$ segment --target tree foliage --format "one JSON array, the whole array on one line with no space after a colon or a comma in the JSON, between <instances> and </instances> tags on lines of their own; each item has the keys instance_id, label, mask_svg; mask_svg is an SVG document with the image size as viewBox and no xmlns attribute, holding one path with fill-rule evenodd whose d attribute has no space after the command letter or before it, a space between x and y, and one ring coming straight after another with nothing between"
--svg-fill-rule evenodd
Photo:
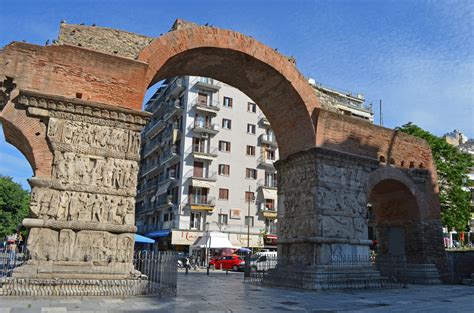
<instances>
[{"instance_id":1,"label":"tree foliage","mask_svg":"<svg viewBox=\"0 0 474 313\"><path fill-rule=\"evenodd\" d=\"M439 196L441 208L441 216L443 224L450 230L465 231L470 219L471 209L471 195L468 186L468 179L467 175L474 164L472 156L467 153L462 152L455 147L449 144L443 139L432 134L426 131L414 124L408 123L399 129L406 133L426 140L431 148L433 157L437 170L439 189Z\"/></svg>"},{"instance_id":2,"label":"tree foliage","mask_svg":"<svg viewBox=\"0 0 474 313\"><path fill-rule=\"evenodd\" d=\"M23 189L20 184L14 182L11 177L4 176L0 175L0 239L8 235L14 234L24 218L28 216L29 208L29 202L30 196L28 191Z\"/></svg>"}]
</instances>

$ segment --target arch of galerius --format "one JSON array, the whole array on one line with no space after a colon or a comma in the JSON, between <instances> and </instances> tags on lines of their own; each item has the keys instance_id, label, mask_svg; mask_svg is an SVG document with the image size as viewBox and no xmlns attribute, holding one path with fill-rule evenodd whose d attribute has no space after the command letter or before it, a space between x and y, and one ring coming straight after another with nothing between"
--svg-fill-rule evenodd
<instances>
[{"instance_id":1,"label":"arch of galerius","mask_svg":"<svg viewBox=\"0 0 474 313\"><path fill-rule=\"evenodd\" d=\"M435 169L429 148L425 141L332 112L319 103L312 89L291 60L256 40L236 32L177 20L169 32L155 39L109 28L62 24L57 42L50 47L18 42L11 43L0 51L0 115L6 139L26 156L35 173L29 181L32 188L30 216L22 223L31 230L27 245L32 259L14 271L14 279L63 280L66 285L70 279L83 282L77 294L88 294L87 281L102 278L105 282L128 281L131 287L118 293L137 293L136 274L132 266L136 181L139 157L140 132L150 115L140 110L146 89L163 78L181 75L196 75L212 77L236 87L256 101L271 123L278 140L281 158L277 164L279 183L278 275L298 280L297 285L310 289L320 289L321 274L335 255L368 255L370 242L367 238L366 211L370 180L385 168L415 175L405 175L419 186L429 213L414 222L422 234L413 240L425 240L418 248L439 256L443 254ZM423 239L423 230L429 230L432 241ZM103 289L112 288L105 283Z\"/></svg>"}]
</instances>

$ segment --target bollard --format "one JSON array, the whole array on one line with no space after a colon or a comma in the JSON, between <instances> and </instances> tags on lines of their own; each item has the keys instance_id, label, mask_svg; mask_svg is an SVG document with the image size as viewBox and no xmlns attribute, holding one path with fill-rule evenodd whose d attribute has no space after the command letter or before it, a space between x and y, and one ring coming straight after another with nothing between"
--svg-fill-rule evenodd
<instances>
[{"instance_id":1,"label":"bollard","mask_svg":"<svg viewBox=\"0 0 474 313\"><path fill-rule=\"evenodd\" d=\"M185 270L185 274L188 275L188 266L186 266Z\"/></svg>"},{"instance_id":2,"label":"bollard","mask_svg":"<svg viewBox=\"0 0 474 313\"><path fill-rule=\"evenodd\" d=\"M228 269L226 269L226 275L228 275Z\"/></svg>"},{"instance_id":3,"label":"bollard","mask_svg":"<svg viewBox=\"0 0 474 313\"><path fill-rule=\"evenodd\" d=\"M209 277L209 272L210 268L208 265L207 270L207 274Z\"/></svg>"}]
</instances>

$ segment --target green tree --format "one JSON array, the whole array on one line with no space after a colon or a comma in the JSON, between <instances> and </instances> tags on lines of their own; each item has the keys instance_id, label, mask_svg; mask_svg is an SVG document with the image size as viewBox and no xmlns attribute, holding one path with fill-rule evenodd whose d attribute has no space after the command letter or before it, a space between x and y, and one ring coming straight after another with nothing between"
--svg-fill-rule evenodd
<instances>
[{"instance_id":1,"label":"green tree","mask_svg":"<svg viewBox=\"0 0 474 313\"><path fill-rule=\"evenodd\" d=\"M439 189L439 196L441 208L441 216L443 224L450 230L465 231L470 219L471 209L471 195L468 186L468 179L467 175L474 164L472 156L459 150L455 147L449 144L443 139L434 135L411 123L402 126L400 130L406 133L426 140L431 148L433 157L437 170Z\"/></svg>"},{"instance_id":2,"label":"green tree","mask_svg":"<svg viewBox=\"0 0 474 313\"><path fill-rule=\"evenodd\" d=\"M23 189L20 184L14 182L11 177L0 175L0 239L8 235L14 234L24 218L28 216L29 210L29 200L30 196L28 191Z\"/></svg>"}]
</instances>

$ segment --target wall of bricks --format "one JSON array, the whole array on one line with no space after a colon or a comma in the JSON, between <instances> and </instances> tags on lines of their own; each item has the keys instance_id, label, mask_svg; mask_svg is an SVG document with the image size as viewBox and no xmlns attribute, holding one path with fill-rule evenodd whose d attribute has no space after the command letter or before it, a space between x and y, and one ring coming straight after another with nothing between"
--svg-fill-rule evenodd
<instances>
[{"instance_id":1,"label":"wall of bricks","mask_svg":"<svg viewBox=\"0 0 474 313\"><path fill-rule=\"evenodd\" d=\"M58 45L62 45L66 44L85 48L100 52L124 57L134 59L136 59L142 49L149 44L154 39L149 37L124 31L108 28L63 23L60 27L60 31L57 43Z\"/></svg>"},{"instance_id":2,"label":"wall of bricks","mask_svg":"<svg viewBox=\"0 0 474 313\"><path fill-rule=\"evenodd\" d=\"M113 56L78 47L68 46L49 46L43 47L25 43L14 42L3 49L0 54L0 73L5 76L13 78L18 89L24 89L71 98L79 98L86 100L139 110L141 110L143 97L146 89L146 85L144 79L146 64L117 56Z\"/></svg>"}]
</instances>

